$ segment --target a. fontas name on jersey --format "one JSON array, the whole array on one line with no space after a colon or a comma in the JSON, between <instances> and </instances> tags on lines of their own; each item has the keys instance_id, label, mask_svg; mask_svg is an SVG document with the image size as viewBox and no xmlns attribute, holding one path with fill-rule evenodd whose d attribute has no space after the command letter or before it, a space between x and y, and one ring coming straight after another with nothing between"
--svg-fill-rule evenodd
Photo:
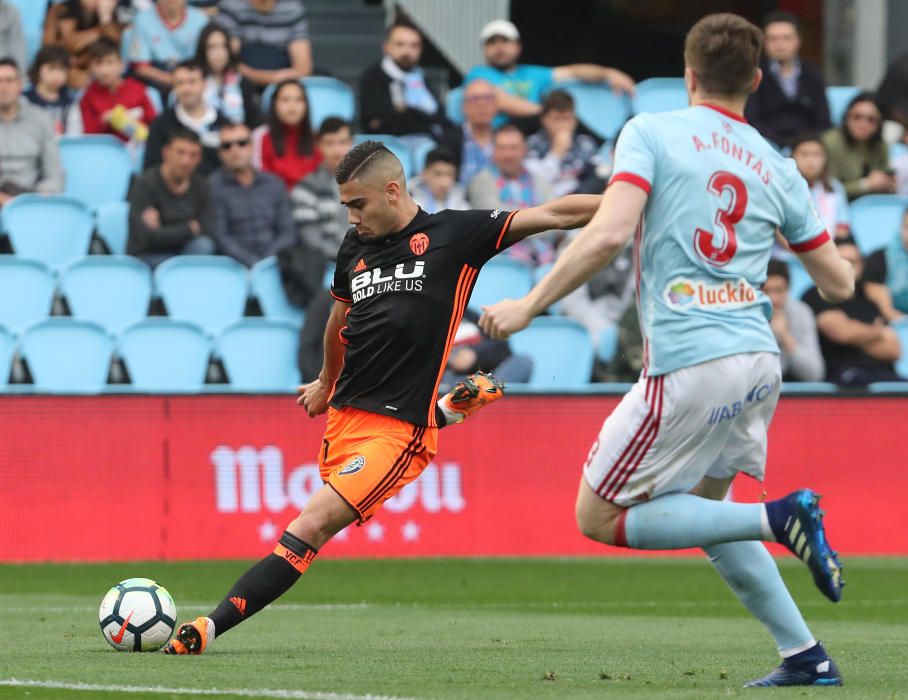
<instances>
[{"instance_id":1,"label":"a. fontas name on jersey","mask_svg":"<svg viewBox=\"0 0 908 700\"><path fill-rule=\"evenodd\" d=\"M393 268L388 267L384 268L378 267L356 274L351 281L351 290L354 302L373 297L379 294L390 292L421 292L423 288L423 281L425 277L425 263L422 259L396 264Z\"/></svg>"}]
</instances>

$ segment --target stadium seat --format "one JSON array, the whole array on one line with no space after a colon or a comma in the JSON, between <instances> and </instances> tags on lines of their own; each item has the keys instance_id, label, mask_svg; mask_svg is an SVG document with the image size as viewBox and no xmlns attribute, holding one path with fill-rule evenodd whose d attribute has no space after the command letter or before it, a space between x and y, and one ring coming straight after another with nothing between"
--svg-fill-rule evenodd
<instances>
[{"instance_id":1,"label":"stadium seat","mask_svg":"<svg viewBox=\"0 0 908 700\"><path fill-rule=\"evenodd\" d=\"M559 389L586 386L590 381L594 356L593 347L586 329L580 324L570 319L563 318L537 317L528 328L510 337L510 344L513 352L530 356L534 363L530 382L533 386Z\"/></svg>"},{"instance_id":2,"label":"stadium seat","mask_svg":"<svg viewBox=\"0 0 908 700\"><path fill-rule=\"evenodd\" d=\"M138 259L127 256L89 256L70 265L61 272L60 290L67 300L71 312L74 317L95 322L103 326L112 334L116 334L125 327L146 317L152 294L152 277L150 268Z\"/></svg>"},{"instance_id":3,"label":"stadium seat","mask_svg":"<svg viewBox=\"0 0 908 700\"><path fill-rule=\"evenodd\" d=\"M506 257L499 257L491 260L483 267L479 275L471 296L469 307L477 312L483 307L497 302L506 298L517 299L529 292L532 286L532 269L523 263Z\"/></svg>"},{"instance_id":4,"label":"stadium seat","mask_svg":"<svg viewBox=\"0 0 908 700\"><path fill-rule=\"evenodd\" d=\"M789 297L795 299L800 300L807 291L815 286L813 281L804 267L797 258L793 258L787 262L789 270Z\"/></svg>"},{"instance_id":5,"label":"stadium seat","mask_svg":"<svg viewBox=\"0 0 908 700\"><path fill-rule=\"evenodd\" d=\"M3 209L3 226L17 255L38 260L53 268L58 268L87 254L93 227L93 216L88 206L78 200L69 197L32 194L24 194L13 199Z\"/></svg>"},{"instance_id":6,"label":"stadium seat","mask_svg":"<svg viewBox=\"0 0 908 700\"><path fill-rule=\"evenodd\" d=\"M30 63L42 45L43 31L48 3L40 0L12 0L11 4L16 6L19 13L27 47L28 59ZM22 74L26 73L28 66L19 66Z\"/></svg>"},{"instance_id":7,"label":"stadium seat","mask_svg":"<svg viewBox=\"0 0 908 700\"><path fill-rule=\"evenodd\" d=\"M786 395L825 394L836 394L839 390L835 384L827 382L783 382L781 393Z\"/></svg>"},{"instance_id":8,"label":"stadium seat","mask_svg":"<svg viewBox=\"0 0 908 700\"><path fill-rule=\"evenodd\" d=\"M427 137L425 140L412 147L414 172L417 174L421 173L425 166L425 162L429 152L439 147L438 144Z\"/></svg>"},{"instance_id":9,"label":"stadium seat","mask_svg":"<svg viewBox=\"0 0 908 700\"><path fill-rule=\"evenodd\" d=\"M604 328L599 338L598 346L596 350L596 357L602 362L607 364L613 361L617 353L619 336L619 329L616 323Z\"/></svg>"},{"instance_id":10,"label":"stadium seat","mask_svg":"<svg viewBox=\"0 0 908 700\"><path fill-rule=\"evenodd\" d=\"M223 362L231 387L247 391L267 390L294 391L301 381L297 365L299 342L299 329L294 323L256 318L249 318L240 321L224 330L216 341L216 353Z\"/></svg>"},{"instance_id":11,"label":"stadium seat","mask_svg":"<svg viewBox=\"0 0 908 700\"><path fill-rule=\"evenodd\" d=\"M0 260L0 325L14 332L19 332L31 325L47 318L50 314L55 288L55 278L53 273L39 261L25 259L10 255L1 255Z\"/></svg>"},{"instance_id":12,"label":"stadium seat","mask_svg":"<svg viewBox=\"0 0 908 700\"><path fill-rule=\"evenodd\" d=\"M155 288L163 300L170 317L197 324L210 333L215 334L228 325L242 317L247 299L248 285L246 268L232 258L224 256L177 256L164 262L155 269L154 276Z\"/></svg>"},{"instance_id":13,"label":"stadium seat","mask_svg":"<svg viewBox=\"0 0 908 700\"><path fill-rule=\"evenodd\" d=\"M636 85L636 95L632 98L634 114L647 113L655 113L683 109L688 106L688 96L683 78L664 77L646 79Z\"/></svg>"},{"instance_id":14,"label":"stadium seat","mask_svg":"<svg viewBox=\"0 0 908 700\"><path fill-rule=\"evenodd\" d=\"M146 319L125 329L120 338L119 351L129 374L134 390L151 392L200 391L205 381L211 348L210 340L202 328L187 322L158 317Z\"/></svg>"},{"instance_id":15,"label":"stadium seat","mask_svg":"<svg viewBox=\"0 0 908 700\"><path fill-rule=\"evenodd\" d=\"M274 320L287 321L292 323L297 327L301 326L305 318L305 310L290 303L287 298L284 290L276 257L268 257L255 264L250 271L250 284L252 293L258 300L265 317Z\"/></svg>"},{"instance_id":16,"label":"stadium seat","mask_svg":"<svg viewBox=\"0 0 908 700\"><path fill-rule=\"evenodd\" d=\"M132 171L132 163L126 146L115 137L108 135L90 135L75 137L62 137L59 142L61 160L66 176L65 195L81 200L92 207L108 202L119 202L126 199Z\"/></svg>"},{"instance_id":17,"label":"stadium seat","mask_svg":"<svg viewBox=\"0 0 908 700\"><path fill-rule=\"evenodd\" d=\"M908 205L908 198L895 195L865 195L852 202L850 206L852 233L861 251L864 256L886 246L900 230L902 218Z\"/></svg>"},{"instance_id":18,"label":"stadium seat","mask_svg":"<svg viewBox=\"0 0 908 700\"><path fill-rule=\"evenodd\" d=\"M96 323L68 318L51 318L33 326L23 335L20 344L21 352L26 361L37 390L58 393L98 393L105 387L113 348L113 340L104 328Z\"/></svg>"},{"instance_id":19,"label":"stadium seat","mask_svg":"<svg viewBox=\"0 0 908 700\"><path fill-rule=\"evenodd\" d=\"M581 121L602 139L613 140L631 114L630 101L626 95L616 95L607 84L593 84L569 81L553 84L552 89L564 90L571 94L576 104L577 115Z\"/></svg>"},{"instance_id":20,"label":"stadium seat","mask_svg":"<svg viewBox=\"0 0 908 700\"><path fill-rule=\"evenodd\" d=\"M897 142L889 145L889 156L890 162L908 155L908 145L902 142Z\"/></svg>"},{"instance_id":21,"label":"stadium seat","mask_svg":"<svg viewBox=\"0 0 908 700\"><path fill-rule=\"evenodd\" d=\"M826 89L826 95L830 113L830 118L833 125L837 126L841 125L845 110L852 99L861 92L861 88L854 86L828 86Z\"/></svg>"},{"instance_id":22,"label":"stadium seat","mask_svg":"<svg viewBox=\"0 0 908 700\"><path fill-rule=\"evenodd\" d=\"M456 124L462 124L464 120L463 108L463 87L457 87L449 91L446 96L445 101L446 116L452 122Z\"/></svg>"},{"instance_id":23,"label":"stadium seat","mask_svg":"<svg viewBox=\"0 0 908 700\"><path fill-rule=\"evenodd\" d=\"M354 137L354 143L357 144L370 140L379 141L385 144L386 147L399 158L404 169L405 175L408 179L416 174L415 167L415 160L412 150L406 142L395 136L383 134L359 134Z\"/></svg>"},{"instance_id":24,"label":"stadium seat","mask_svg":"<svg viewBox=\"0 0 908 700\"><path fill-rule=\"evenodd\" d=\"M896 371L899 375L908 379L908 322L898 322L892 325L898 336L901 346L901 355L895 366Z\"/></svg>"},{"instance_id":25,"label":"stadium seat","mask_svg":"<svg viewBox=\"0 0 908 700\"><path fill-rule=\"evenodd\" d=\"M96 232L103 240L112 254L117 255L125 255L129 231L129 202L122 202L110 202L98 205L95 212L96 220Z\"/></svg>"},{"instance_id":26,"label":"stadium seat","mask_svg":"<svg viewBox=\"0 0 908 700\"><path fill-rule=\"evenodd\" d=\"M330 290L334 280L334 276L336 269L336 263L332 261L328 261L326 265L325 274L323 278L323 285L324 289Z\"/></svg>"},{"instance_id":27,"label":"stadium seat","mask_svg":"<svg viewBox=\"0 0 908 700\"><path fill-rule=\"evenodd\" d=\"M164 103L160 92L158 89L151 86L146 86L145 91L148 98L157 115L161 114L164 110Z\"/></svg>"},{"instance_id":28,"label":"stadium seat","mask_svg":"<svg viewBox=\"0 0 908 700\"><path fill-rule=\"evenodd\" d=\"M0 326L0 387L6 386L9 380L10 373L12 362L16 349L16 342L15 338L11 332Z\"/></svg>"},{"instance_id":29,"label":"stadium seat","mask_svg":"<svg viewBox=\"0 0 908 700\"><path fill-rule=\"evenodd\" d=\"M326 76L310 76L300 80L305 87L310 107L310 121L313 131L317 132L325 118L333 116L340 117L349 122L353 121L355 109L355 99L353 90L345 83L335 78ZM262 94L262 110L267 114L277 85L269 85Z\"/></svg>"}]
</instances>

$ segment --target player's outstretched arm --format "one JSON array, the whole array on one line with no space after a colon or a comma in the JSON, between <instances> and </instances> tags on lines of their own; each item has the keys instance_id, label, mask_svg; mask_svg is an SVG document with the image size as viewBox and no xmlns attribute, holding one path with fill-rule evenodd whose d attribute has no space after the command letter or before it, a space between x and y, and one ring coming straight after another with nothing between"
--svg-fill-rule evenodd
<instances>
[{"instance_id":1,"label":"player's outstretched arm","mask_svg":"<svg viewBox=\"0 0 908 700\"><path fill-rule=\"evenodd\" d=\"M331 392L340 374L344 361L345 347L341 340L340 331L346 325L345 320L350 304L346 302L336 301L327 322L324 340L324 357L323 366L318 378L308 384L299 387L300 395L297 400L297 404L305 407L310 417L324 413L327 409Z\"/></svg>"},{"instance_id":2,"label":"player's outstretched arm","mask_svg":"<svg viewBox=\"0 0 908 700\"><path fill-rule=\"evenodd\" d=\"M485 333L497 339L503 339L527 326L534 317L590 279L598 270L609 264L626 244L638 224L649 194L635 185L620 181L611 184L602 198L597 211L587 226L568 246L559 257L553 268L528 295L518 300L504 300L485 309L479 324ZM512 231L519 216L532 210L516 214L512 223Z\"/></svg>"},{"instance_id":3,"label":"player's outstretched arm","mask_svg":"<svg viewBox=\"0 0 908 700\"><path fill-rule=\"evenodd\" d=\"M827 301L831 303L842 303L854 295L855 287L854 269L850 262L841 257L834 243L828 240L820 246L807 252L797 254L800 260L816 285L821 295Z\"/></svg>"},{"instance_id":4,"label":"player's outstretched arm","mask_svg":"<svg viewBox=\"0 0 908 700\"><path fill-rule=\"evenodd\" d=\"M538 206L516 211L504 240L509 244L513 244L529 236L551 230L567 230L574 229L587 225L592 219L599 207L602 199L602 195L567 195Z\"/></svg>"}]
</instances>

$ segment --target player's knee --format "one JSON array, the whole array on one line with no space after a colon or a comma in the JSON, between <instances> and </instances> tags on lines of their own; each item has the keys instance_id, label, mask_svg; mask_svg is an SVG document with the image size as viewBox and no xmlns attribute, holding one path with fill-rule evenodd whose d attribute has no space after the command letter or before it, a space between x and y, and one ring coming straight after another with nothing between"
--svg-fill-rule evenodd
<instances>
[{"instance_id":1,"label":"player's knee","mask_svg":"<svg viewBox=\"0 0 908 700\"><path fill-rule=\"evenodd\" d=\"M590 512L589 509L582 508L579 503L576 512L576 521L579 529L582 534L589 539L605 544L614 544L615 528L615 523L607 518L603 518L601 514Z\"/></svg>"}]
</instances>

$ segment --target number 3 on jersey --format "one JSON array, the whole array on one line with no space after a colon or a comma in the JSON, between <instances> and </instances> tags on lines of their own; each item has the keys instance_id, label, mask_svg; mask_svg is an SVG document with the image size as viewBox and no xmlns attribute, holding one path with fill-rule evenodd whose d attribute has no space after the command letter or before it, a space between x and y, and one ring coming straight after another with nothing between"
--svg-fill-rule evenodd
<instances>
[{"instance_id":1,"label":"number 3 on jersey","mask_svg":"<svg viewBox=\"0 0 908 700\"><path fill-rule=\"evenodd\" d=\"M716 231L697 228L694 235L694 246L699 256L711 265L720 267L726 265L734 256L737 250L737 242L735 226L744 216L748 200L746 186L740 178L728 171L716 171L710 178L706 189L721 198L727 191L731 196L727 207L718 209L715 216Z\"/></svg>"}]
</instances>

